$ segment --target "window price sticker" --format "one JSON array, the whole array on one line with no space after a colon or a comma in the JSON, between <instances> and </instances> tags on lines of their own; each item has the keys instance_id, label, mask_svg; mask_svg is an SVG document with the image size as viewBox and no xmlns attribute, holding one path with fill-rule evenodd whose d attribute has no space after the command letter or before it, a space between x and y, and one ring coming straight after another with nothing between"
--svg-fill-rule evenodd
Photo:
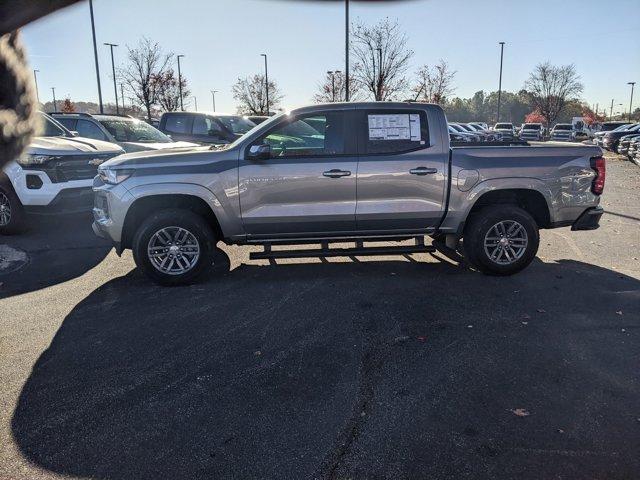
<instances>
[{"instance_id":1,"label":"window price sticker","mask_svg":"<svg viewBox=\"0 0 640 480\"><path fill-rule=\"evenodd\" d=\"M420 114L374 114L368 116L369 140L401 140L420 141L421 133Z\"/></svg>"}]
</instances>

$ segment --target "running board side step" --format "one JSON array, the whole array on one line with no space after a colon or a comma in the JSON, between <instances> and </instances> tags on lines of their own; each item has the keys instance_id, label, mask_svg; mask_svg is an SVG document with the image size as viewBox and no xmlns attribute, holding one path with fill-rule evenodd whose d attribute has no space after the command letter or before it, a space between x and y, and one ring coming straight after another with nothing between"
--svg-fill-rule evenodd
<instances>
[{"instance_id":1,"label":"running board side step","mask_svg":"<svg viewBox=\"0 0 640 480\"><path fill-rule=\"evenodd\" d=\"M263 259L294 258L357 256L369 256L400 255L418 253L428 253L437 251L432 245L426 245L422 242L416 242L416 245L396 246L370 247L364 247L361 242L357 242L357 247L353 248L329 248L327 243L323 243L323 248L313 249L272 250L270 245L266 244L263 252L250 252L250 259L254 260Z\"/></svg>"}]
</instances>

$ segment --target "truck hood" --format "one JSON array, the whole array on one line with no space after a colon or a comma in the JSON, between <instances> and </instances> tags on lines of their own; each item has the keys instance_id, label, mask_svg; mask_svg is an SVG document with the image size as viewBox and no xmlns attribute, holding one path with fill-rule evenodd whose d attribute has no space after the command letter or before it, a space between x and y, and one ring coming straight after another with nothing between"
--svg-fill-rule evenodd
<instances>
[{"instance_id":1,"label":"truck hood","mask_svg":"<svg viewBox=\"0 0 640 480\"><path fill-rule=\"evenodd\" d=\"M198 160L204 157L213 159L217 159L218 155L224 152L228 153L228 149L224 148L215 148L213 149L209 146L196 146L194 147L186 147L166 148L159 150L149 150L123 154L116 157L103 163L100 167L107 168L141 168L158 165L163 165L182 162L186 163L192 160Z\"/></svg>"},{"instance_id":2,"label":"truck hood","mask_svg":"<svg viewBox=\"0 0 640 480\"><path fill-rule=\"evenodd\" d=\"M113 143L80 137L35 137L28 148L29 154L36 155L60 155L64 156L73 155L83 155L89 153L109 153L118 154L124 152L121 147Z\"/></svg>"},{"instance_id":3,"label":"truck hood","mask_svg":"<svg viewBox=\"0 0 640 480\"><path fill-rule=\"evenodd\" d=\"M194 143L188 142L178 141L176 142L159 142L155 143L137 142L121 142L121 146L124 148L125 152L129 153L142 151L157 150L161 150L174 148L195 147L199 145Z\"/></svg>"}]
</instances>

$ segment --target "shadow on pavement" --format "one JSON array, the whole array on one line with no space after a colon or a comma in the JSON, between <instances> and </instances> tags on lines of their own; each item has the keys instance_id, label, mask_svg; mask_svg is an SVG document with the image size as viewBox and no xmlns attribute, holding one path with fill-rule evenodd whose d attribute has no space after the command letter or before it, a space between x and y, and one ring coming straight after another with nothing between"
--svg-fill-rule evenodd
<instances>
[{"instance_id":1,"label":"shadow on pavement","mask_svg":"<svg viewBox=\"0 0 640 480\"><path fill-rule=\"evenodd\" d=\"M508 278L485 277L444 263L376 262L246 266L200 285L168 289L153 286L135 272L105 284L75 307L36 364L22 391L12 421L13 436L23 455L38 466L60 474L104 479L163 478L628 478L640 476L640 385L637 360L640 356L640 282L616 272L575 261L548 264L537 261L522 274Z\"/></svg>"},{"instance_id":2,"label":"shadow on pavement","mask_svg":"<svg viewBox=\"0 0 640 480\"><path fill-rule=\"evenodd\" d=\"M82 275L102 261L111 249L110 244L94 235L91 228L91 214L82 215L54 216L34 216L28 220L30 227L24 234L8 236L0 236L0 244L26 253L28 263L18 270L4 272L0 269L0 299L36 290L67 281Z\"/></svg>"}]
</instances>

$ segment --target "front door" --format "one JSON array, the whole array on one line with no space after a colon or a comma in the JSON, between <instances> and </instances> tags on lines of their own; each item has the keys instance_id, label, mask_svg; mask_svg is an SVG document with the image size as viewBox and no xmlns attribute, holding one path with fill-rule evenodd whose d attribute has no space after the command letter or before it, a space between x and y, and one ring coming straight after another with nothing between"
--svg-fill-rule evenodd
<instances>
[{"instance_id":1,"label":"front door","mask_svg":"<svg viewBox=\"0 0 640 480\"><path fill-rule=\"evenodd\" d=\"M323 111L284 119L256 140L251 145L269 144L271 148L271 157L267 159L253 159L247 156L250 146L245 149L245 158L240 160L239 175L239 190L241 214L247 234L255 237L288 236L324 236L355 231L357 153L355 131L348 129L354 114L354 109Z\"/></svg>"},{"instance_id":2,"label":"front door","mask_svg":"<svg viewBox=\"0 0 640 480\"><path fill-rule=\"evenodd\" d=\"M407 231L420 231L435 227L442 216L445 199L449 149L444 147L440 136L435 129L430 133L427 111L402 109L381 108L373 110L360 110L359 160L357 180L358 197L356 215L357 227L359 231L393 232L398 230ZM440 125L433 119L433 126Z\"/></svg>"}]
</instances>

